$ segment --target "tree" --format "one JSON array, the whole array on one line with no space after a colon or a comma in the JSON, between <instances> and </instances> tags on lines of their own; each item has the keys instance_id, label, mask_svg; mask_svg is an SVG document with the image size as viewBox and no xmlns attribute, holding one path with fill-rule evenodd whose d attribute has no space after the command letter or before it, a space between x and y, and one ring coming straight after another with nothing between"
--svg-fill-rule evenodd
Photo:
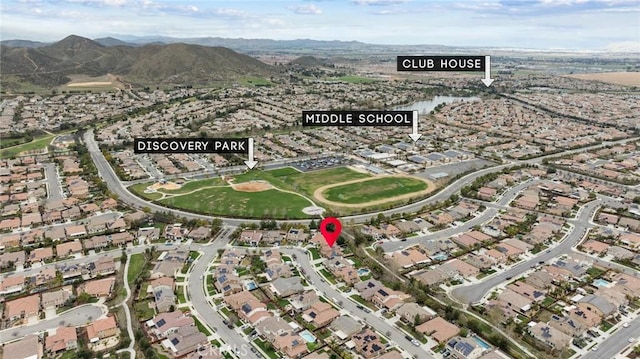
<instances>
[{"instance_id":1,"label":"tree","mask_svg":"<svg viewBox=\"0 0 640 359\"><path fill-rule=\"evenodd\" d=\"M309 224L309 229L312 230L318 229L318 225L315 219L312 219L310 223Z\"/></svg>"},{"instance_id":2,"label":"tree","mask_svg":"<svg viewBox=\"0 0 640 359\"><path fill-rule=\"evenodd\" d=\"M419 325L421 324L421 316L418 314L416 314L414 318L413 324L414 328Z\"/></svg>"}]
</instances>

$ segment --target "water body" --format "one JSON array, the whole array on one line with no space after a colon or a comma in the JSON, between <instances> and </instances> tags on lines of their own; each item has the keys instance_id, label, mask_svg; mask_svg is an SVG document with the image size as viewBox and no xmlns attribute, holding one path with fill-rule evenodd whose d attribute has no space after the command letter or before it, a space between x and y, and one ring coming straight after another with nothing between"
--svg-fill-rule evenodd
<instances>
[{"instance_id":1,"label":"water body","mask_svg":"<svg viewBox=\"0 0 640 359\"><path fill-rule=\"evenodd\" d=\"M438 106L438 105L464 101L475 101L481 99L478 97L466 97L444 96L435 96L432 100L428 100L420 101L407 105L395 108L393 110L403 111L418 110L421 115L428 114Z\"/></svg>"}]
</instances>

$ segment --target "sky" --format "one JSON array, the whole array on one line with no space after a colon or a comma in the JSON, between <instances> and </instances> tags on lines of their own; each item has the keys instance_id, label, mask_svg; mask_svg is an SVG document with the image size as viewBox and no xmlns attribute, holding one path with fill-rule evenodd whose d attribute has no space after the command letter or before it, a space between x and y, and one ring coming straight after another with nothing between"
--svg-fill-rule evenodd
<instances>
[{"instance_id":1,"label":"sky","mask_svg":"<svg viewBox=\"0 0 640 359\"><path fill-rule=\"evenodd\" d=\"M359 41L367 43L404 45L433 44L452 46L508 47L538 49L598 50L640 50L640 0L334 0L298 1L272 0L253 1L183 0L2 0L0 4L0 36L1 40L22 39L50 42L59 40L71 34L92 38L127 35L146 36L252 38L285 40L300 39Z\"/></svg>"}]
</instances>

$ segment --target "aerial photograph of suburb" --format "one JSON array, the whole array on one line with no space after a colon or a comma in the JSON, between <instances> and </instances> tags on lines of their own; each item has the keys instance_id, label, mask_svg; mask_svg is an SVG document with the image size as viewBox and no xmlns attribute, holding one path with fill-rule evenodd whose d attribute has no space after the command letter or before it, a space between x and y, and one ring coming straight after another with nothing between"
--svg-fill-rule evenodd
<instances>
[{"instance_id":1,"label":"aerial photograph of suburb","mask_svg":"<svg viewBox=\"0 0 640 359\"><path fill-rule=\"evenodd\" d=\"M640 0L0 0L0 359L640 359Z\"/></svg>"}]
</instances>

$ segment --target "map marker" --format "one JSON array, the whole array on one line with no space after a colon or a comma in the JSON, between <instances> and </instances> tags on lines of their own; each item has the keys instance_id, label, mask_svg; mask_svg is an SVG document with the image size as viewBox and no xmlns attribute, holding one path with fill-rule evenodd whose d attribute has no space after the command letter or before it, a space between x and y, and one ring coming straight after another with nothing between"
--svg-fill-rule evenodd
<instances>
[{"instance_id":1,"label":"map marker","mask_svg":"<svg viewBox=\"0 0 640 359\"><path fill-rule=\"evenodd\" d=\"M333 217L329 217L323 219L320 224L319 229L321 233L325 239L329 247L333 247L335 243L341 232L342 227L340 222L337 218Z\"/></svg>"}]
</instances>

